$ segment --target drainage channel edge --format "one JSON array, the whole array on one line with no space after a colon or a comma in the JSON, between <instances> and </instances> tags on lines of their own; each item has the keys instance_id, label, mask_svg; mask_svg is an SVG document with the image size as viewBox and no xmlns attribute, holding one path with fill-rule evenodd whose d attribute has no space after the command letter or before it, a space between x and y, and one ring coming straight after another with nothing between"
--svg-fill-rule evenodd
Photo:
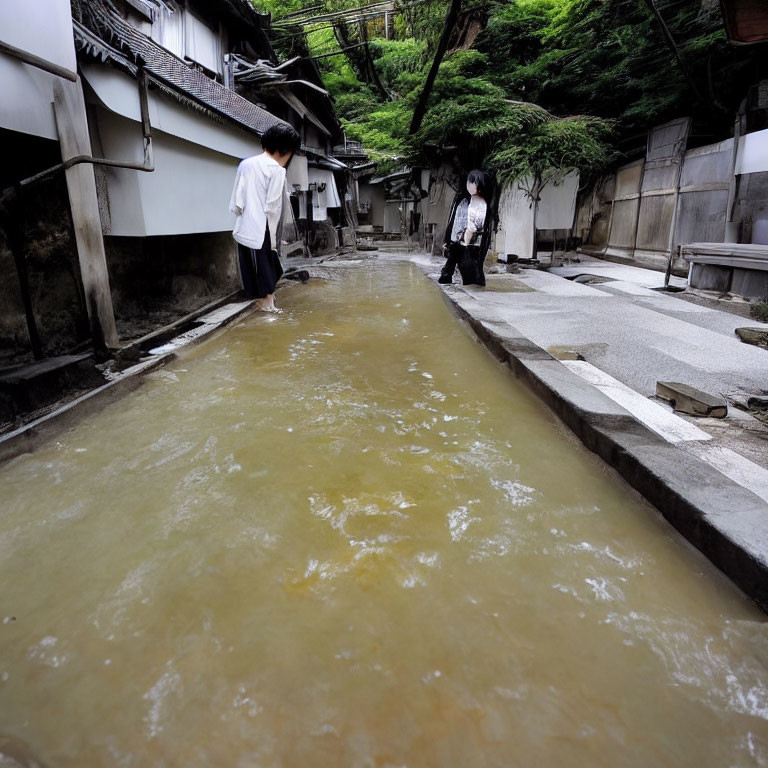
<instances>
[{"instance_id":1,"label":"drainage channel edge","mask_svg":"<svg viewBox=\"0 0 768 768\"><path fill-rule=\"evenodd\" d=\"M44 443L76 425L83 418L102 409L120 397L138 388L143 382L145 375L162 367L177 357L177 352L183 348L205 341L218 331L255 311L256 301L247 300L216 308L207 313L204 319L198 318L197 333L191 334L189 330L180 334L156 349L151 356L124 370L110 381L59 407L51 412L0 437L0 464L27 453L31 453Z\"/></svg>"},{"instance_id":2,"label":"drainage channel edge","mask_svg":"<svg viewBox=\"0 0 768 768\"><path fill-rule=\"evenodd\" d=\"M753 493L716 470L710 464L664 440L617 403L575 373L459 286L442 285L442 293L461 318L467 322L481 342L543 401L587 447L614 469L658 510L666 520L764 611L768 613L768 504ZM436 282L436 275L428 274L429 278Z\"/></svg>"}]
</instances>

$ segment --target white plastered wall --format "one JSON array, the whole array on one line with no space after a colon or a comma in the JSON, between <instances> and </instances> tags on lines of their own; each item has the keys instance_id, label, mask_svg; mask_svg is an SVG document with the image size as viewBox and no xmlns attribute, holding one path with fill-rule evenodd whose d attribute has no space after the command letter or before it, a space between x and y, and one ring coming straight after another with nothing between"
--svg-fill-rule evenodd
<instances>
[{"instance_id":1,"label":"white plastered wall","mask_svg":"<svg viewBox=\"0 0 768 768\"><path fill-rule=\"evenodd\" d=\"M72 27L70 0L27 0L23 3L0 0L0 41L75 73L77 69ZM53 111L53 84L58 77L4 54L0 54L0 127L49 139L59 139Z\"/></svg>"},{"instance_id":2,"label":"white plastered wall","mask_svg":"<svg viewBox=\"0 0 768 768\"><path fill-rule=\"evenodd\" d=\"M154 171L150 173L123 169L104 168L109 216L105 224L104 235L141 237L227 231L234 227L234 217L228 209L237 166L242 159L260 152L261 148L257 137L234 126L214 121L204 114L186 108L166 95L151 91L149 100L150 118L153 129ZM137 82L114 70L96 65L86 67L84 73L91 88L100 142L106 158L140 163L144 160Z\"/></svg>"},{"instance_id":3,"label":"white plastered wall","mask_svg":"<svg viewBox=\"0 0 768 768\"><path fill-rule=\"evenodd\" d=\"M533 244L534 212L532 203L524 188L518 182L514 182L505 186L501 193L499 204L499 226L496 236L496 251L501 254L514 254L520 257L528 257L532 254Z\"/></svg>"}]
</instances>

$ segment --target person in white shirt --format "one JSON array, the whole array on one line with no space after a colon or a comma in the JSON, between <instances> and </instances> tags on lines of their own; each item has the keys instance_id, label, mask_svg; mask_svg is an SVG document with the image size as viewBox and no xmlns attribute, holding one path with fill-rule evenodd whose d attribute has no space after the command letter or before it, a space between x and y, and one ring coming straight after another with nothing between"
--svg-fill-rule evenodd
<instances>
[{"instance_id":1,"label":"person in white shirt","mask_svg":"<svg viewBox=\"0 0 768 768\"><path fill-rule=\"evenodd\" d=\"M447 261L437 282L448 284L452 282L454 271L458 265L463 284L486 285L482 262L484 258L481 247L482 234L487 214L488 205L486 200L488 180L484 172L478 169L470 171L467 177L466 188L469 197L464 197L456 208L449 239L443 247L447 252Z\"/></svg>"},{"instance_id":2,"label":"person in white shirt","mask_svg":"<svg viewBox=\"0 0 768 768\"><path fill-rule=\"evenodd\" d=\"M243 160L238 167L230 208L237 216L233 236L238 245L238 260L242 285L248 297L261 299L260 310L279 313L274 303L275 285L284 272L275 248L279 245L277 238L277 230L281 218L287 166L293 155L300 147L300 136L289 124L281 123L268 129L262 137L263 153Z\"/></svg>"}]
</instances>

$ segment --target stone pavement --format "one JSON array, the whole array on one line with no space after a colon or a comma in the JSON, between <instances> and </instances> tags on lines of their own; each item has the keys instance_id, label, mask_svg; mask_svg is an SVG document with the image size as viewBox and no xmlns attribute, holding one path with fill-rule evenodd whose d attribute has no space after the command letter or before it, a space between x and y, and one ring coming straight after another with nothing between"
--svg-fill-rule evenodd
<instances>
[{"instance_id":1,"label":"stone pavement","mask_svg":"<svg viewBox=\"0 0 768 768\"><path fill-rule=\"evenodd\" d=\"M581 354L586 361L645 396L655 395L657 381L674 381L688 384L709 393L728 397L738 393L756 394L768 390L768 351L741 342L735 334L735 328L745 326L768 326L722 311L690 303L676 294L652 290L663 285L663 273L593 259L588 263L576 264L547 271L523 270L517 275L490 276L489 288L480 300L545 349L565 347ZM586 284L567 279L586 274L605 279L609 282ZM509 280L520 286L522 293L504 291ZM673 278L673 284L685 283L679 278Z\"/></svg>"}]
</instances>

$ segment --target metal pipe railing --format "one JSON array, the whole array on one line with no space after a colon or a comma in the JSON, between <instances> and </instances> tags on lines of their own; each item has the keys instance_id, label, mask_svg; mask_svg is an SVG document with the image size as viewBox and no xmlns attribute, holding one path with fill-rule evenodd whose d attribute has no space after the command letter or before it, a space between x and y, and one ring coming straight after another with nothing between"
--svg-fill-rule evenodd
<instances>
[{"instance_id":1,"label":"metal pipe railing","mask_svg":"<svg viewBox=\"0 0 768 768\"><path fill-rule=\"evenodd\" d=\"M142 164L125 161L112 160L105 158L96 158L90 155L78 155L38 173L19 182L19 186L24 187L40 182L59 172L65 171L73 166L84 163L147 172L155 171L154 163L151 127L149 116L148 97L148 78L145 71L141 70L139 74L139 92L143 140L144 146L144 160Z\"/></svg>"},{"instance_id":2,"label":"metal pipe railing","mask_svg":"<svg viewBox=\"0 0 768 768\"><path fill-rule=\"evenodd\" d=\"M0 52L13 57L25 63L75 83L78 78L77 74L65 68L49 62L42 58L29 53L7 43L0 41Z\"/></svg>"}]
</instances>

